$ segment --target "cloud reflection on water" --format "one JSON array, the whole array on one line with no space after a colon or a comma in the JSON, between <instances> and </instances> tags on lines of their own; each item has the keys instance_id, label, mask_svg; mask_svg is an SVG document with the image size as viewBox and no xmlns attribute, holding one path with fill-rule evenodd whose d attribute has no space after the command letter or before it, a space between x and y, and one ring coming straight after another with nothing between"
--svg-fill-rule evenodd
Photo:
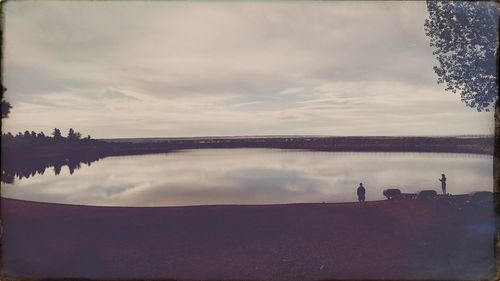
<instances>
[{"instance_id":1,"label":"cloud reflection on water","mask_svg":"<svg viewBox=\"0 0 500 281\"><path fill-rule=\"evenodd\" d=\"M224 204L266 204L308 202L347 202L356 200L355 188L361 181L367 187L367 200L382 200L382 190L389 187L399 187L404 192L415 192L422 189L440 190L439 175L444 172L447 176L449 193L462 194L477 190L492 190L492 158L487 156L449 154L413 153L353 153L296 151L264 149L206 149L181 151L176 153L107 158L92 165L82 167L77 173L70 175L68 170L63 170L58 177L48 173L3 185L2 197L48 202L93 205L128 206L170 206Z\"/></svg>"}]
</instances>

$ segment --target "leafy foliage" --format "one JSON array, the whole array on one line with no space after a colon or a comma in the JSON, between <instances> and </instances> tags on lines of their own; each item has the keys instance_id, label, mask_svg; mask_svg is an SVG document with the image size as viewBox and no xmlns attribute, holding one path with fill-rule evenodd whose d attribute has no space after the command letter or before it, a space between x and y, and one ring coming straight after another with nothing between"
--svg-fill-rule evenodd
<instances>
[{"instance_id":1,"label":"leafy foliage","mask_svg":"<svg viewBox=\"0 0 500 281\"><path fill-rule=\"evenodd\" d=\"M70 128L68 134L68 140L72 141L76 141L81 139L81 134L79 132L75 132L73 128Z\"/></svg>"},{"instance_id":2,"label":"leafy foliage","mask_svg":"<svg viewBox=\"0 0 500 281\"><path fill-rule=\"evenodd\" d=\"M497 60L499 5L494 2L448 1L440 1L428 0L427 5L429 16L425 23L425 34L430 37L430 45L435 48L434 54L440 65L433 68L438 76L438 83L446 83L446 90L455 93L460 93L461 99L466 105L481 111L489 111L497 97L497 73L496 64Z\"/></svg>"},{"instance_id":3,"label":"leafy foliage","mask_svg":"<svg viewBox=\"0 0 500 281\"><path fill-rule=\"evenodd\" d=\"M55 140L59 140L62 139L62 135L60 129L56 128L55 128L52 134Z\"/></svg>"},{"instance_id":4,"label":"leafy foliage","mask_svg":"<svg viewBox=\"0 0 500 281\"><path fill-rule=\"evenodd\" d=\"M12 107L8 101L4 100L4 92L7 90L1 85L0 85L1 95L1 118L7 118L10 112L10 110Z\"/></svg>"}]
</instances>

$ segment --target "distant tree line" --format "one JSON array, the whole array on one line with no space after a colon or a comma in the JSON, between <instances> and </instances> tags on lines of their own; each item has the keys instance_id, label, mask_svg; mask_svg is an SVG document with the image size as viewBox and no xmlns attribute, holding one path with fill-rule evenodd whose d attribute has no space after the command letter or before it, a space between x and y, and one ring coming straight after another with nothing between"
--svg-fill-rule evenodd
<instances>
[{"instance_id":1,"label":"distant tree line","mask_svg":"<svg viewBox=\"0 0 500 281\"><path fill-rule=\"evenodd\" d=\"M44 132L40 132L30 131L26 130L24 133L20 132L15 135L9 132L5 134L2 134L2 142L9 143L16 143L21 144L23 143L38 144L63 143L74 143L89 142L94 141L89 134L87 137L82 137L81 133L76 131L72 128L70 128L66 137L63 136L60 129L55 128L50 136L45 135Z\"/></svg>"},{"instance_id":2,"label":"distant tree line","mask_svg":"<svg viewBox=\"0 0 500 281\"><path fill-rule=\"evenodd\" d=\"M66 136L63 136L60 129L55 128L51 134L46 136L44 132L27 131L19 133L15 135L9 132L1 136L2 155L1 162L1 181L4 183L13 183L15 178L21 179L39 174L43 174L47 168L54 167L54 172L57 176L61 171L62 167L67 166L71 175L75 170L80 168L81 163L89 165L93 162L105 156L106 146L103 141L92 139L90 135L82 138L82 134L70 128Z\"/></svg>"}]
</instances>

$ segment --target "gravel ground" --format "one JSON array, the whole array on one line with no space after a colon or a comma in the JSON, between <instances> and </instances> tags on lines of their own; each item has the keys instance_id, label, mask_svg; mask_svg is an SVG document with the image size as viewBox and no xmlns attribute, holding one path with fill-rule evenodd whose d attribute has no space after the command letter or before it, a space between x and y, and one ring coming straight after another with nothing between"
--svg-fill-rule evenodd
<instances>
[{"instance_id":1,"label":"gravel ground","mask_svg":"<svg viewBox=\"0 0 500 281\"><path fill-rule=\"evenodd\" d=\"M473 206L460 202L437 200L368 201L361 209L357 203L332 204L328 203L275 205L164 207L100 207L39 203L2 198L1 207L4 228L2 242L3 276L34 278L87 278L100 279L133 278L138 279L151 278L191 280L310 280L333 279L423 279L428 280L491 279L495 274L494 240L495 230L495 219L492 206Z\"/></svg>"}]
</instances>

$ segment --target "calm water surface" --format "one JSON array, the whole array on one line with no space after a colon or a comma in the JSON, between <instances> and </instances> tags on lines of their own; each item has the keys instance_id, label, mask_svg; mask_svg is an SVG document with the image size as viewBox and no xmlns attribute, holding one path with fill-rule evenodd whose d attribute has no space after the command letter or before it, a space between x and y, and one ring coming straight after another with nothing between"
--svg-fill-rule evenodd
<instances>
[{"instance_id":1,"label":"calm water surface","mask_svg":"<svg viewBox=\"0 0 500 281\"><path fill-rule=\"evenodd\" d=\"M311 202L345 202L356 201L356 188L361 181L367 189L367 200L383 200L382 189L398 186L403 192L416 192L423 189L433 189L440 192L440 174L445 173L448 180L448 193L461 194L479 190L491 190L493 185L492 157L486 156L455 154L409 153L356 153L261 149L206 149L180 151L174 153L106 158L89 166L84 166L71 175L66 166L57 177L50 169L42 175L17 180L12 184L2 184L2 197L48 202L93 205L122 206L171 206L225 204L265 204Z\"/></svg>"}]
</instances>

